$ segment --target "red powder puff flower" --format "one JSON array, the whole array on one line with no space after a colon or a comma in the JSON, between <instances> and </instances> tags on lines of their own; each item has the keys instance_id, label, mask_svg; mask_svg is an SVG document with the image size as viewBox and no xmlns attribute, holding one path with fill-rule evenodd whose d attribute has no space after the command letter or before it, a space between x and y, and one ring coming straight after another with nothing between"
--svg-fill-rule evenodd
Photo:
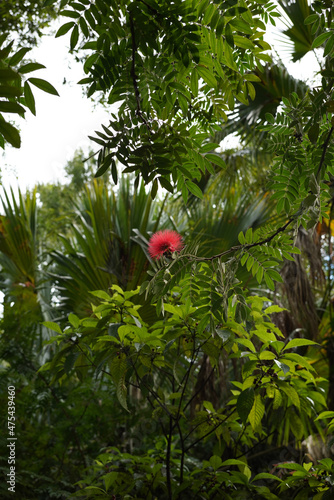
<instances>
[{"instance_id":1,"label":"red powder puff flower","mask_svg":"<svg viewBox=\"0 0 334 500\"><path fill-rule=\"evenodd\" d=\"M182 238L177 232L170 230L165 230L163 231L159 231L152 236L149 242L148 251L151 257L155 259L161 258L163 254L168 253L177 252L181 250L183 246L182 242Z\"/></svg>"}]
</instances>

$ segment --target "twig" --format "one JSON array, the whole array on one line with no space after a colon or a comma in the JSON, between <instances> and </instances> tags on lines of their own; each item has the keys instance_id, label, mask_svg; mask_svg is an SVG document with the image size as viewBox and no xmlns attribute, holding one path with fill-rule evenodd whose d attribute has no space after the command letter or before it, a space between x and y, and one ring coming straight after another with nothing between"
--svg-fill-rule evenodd
<instances>
[{"instance_id":1,"label":"twig","mask_svg":"<svg viewBox=\"0 0 334 500\"><path fill-rule=\"evenodd\" d=\"M293 222L294 218L290 218L285 225L278 228L274 234L260 241L249 244L244 245L242 244L234 246L227 250L218 254L216 254L210 257L198 257L191 254L187 254L181 255L181 258L188 257L193 259L197 261L212 261L216 259L242 249L248 249L256 246L260 246L270 242L273 239L280 233L285 231L286 228Z\"/></svg>"},{"instance_id":2,"label":"twig","mask_svg":"<svg viewBox=\"0 0 334 500\"><path fill-rule=\"evenodd\" d=\"M321 170L322 166L324 162L326 153L330 140L332 134L334 129L334 126L331 126L330 130L326 139L326 140L323 145L323 150L319 165L318 170L316 175L317 181Z\"/></svg>"},{"instance_id":3,"label":"twig","mask_svg":"<svg viewBox=\"0 0 334 500\"><path fill-rule=\"evenodd\" d=\"M166 479L167 483L168 495L169 500L172 500L171 478L171 446L172 442L173 424L171 416L170 415L169 426L169 432L167 441L166 462Z\"/></svg>"},{"instance_id":4,"label":"twig","mask_svg":"<svg viewBox=\"0 0 334 500\"><path fill-rule=\"evenodd\" d=\"M149 131L151 131L150 126L148 122L143 115L141 107L141 98L137 78L135 66L135 61L137 50L135 35L134 23L133 20L132 13L129 13L129 19L131 36L132 50L132 58L130 74L131 74L135 95L137 106L136 113L137 115L147 127Z\"/></svg>"},{"instance_id":5,"label":"twig","mask_svg":"<svg viewBox=\"0 0 334 500\"><path fill-rule=\"evenodd\" d=\"M236 408L234 408L229 414L225 416L225 418L219 421L218 424L214 425L212 429L208 432L194 441L184 450L186 454L193 446L194 446L199 442L206 438L207 437L211 434L221 425L236 411ZM186 436L188 437L190 434L190 433ZM205 421L204 419L203 422Z\"/></svg>"}]
</instances>

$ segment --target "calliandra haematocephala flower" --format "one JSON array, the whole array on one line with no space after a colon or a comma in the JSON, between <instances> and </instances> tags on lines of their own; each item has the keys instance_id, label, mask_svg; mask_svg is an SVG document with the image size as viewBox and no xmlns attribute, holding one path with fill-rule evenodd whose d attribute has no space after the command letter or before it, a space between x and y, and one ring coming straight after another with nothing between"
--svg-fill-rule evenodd
<instances>
[{"instance_id":1,"label":"calliandra haematocephala flower","mask_svg":"<svg viewBox=\"0 0 334 500\"><path fill-rule=\"evenodd\" d=\"M149 253L152 258L157 259L161 258L165 254L169 254L175 252L179 252L183 247L182 238L176 231L168 230L163 230L153 234L149 241L148 250Z\"/></svg>"}]
</instances>

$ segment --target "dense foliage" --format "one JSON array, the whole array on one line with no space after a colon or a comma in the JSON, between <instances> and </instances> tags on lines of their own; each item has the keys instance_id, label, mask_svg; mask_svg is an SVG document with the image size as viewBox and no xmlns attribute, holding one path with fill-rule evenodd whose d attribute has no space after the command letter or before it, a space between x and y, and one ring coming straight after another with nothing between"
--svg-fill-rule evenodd
<instances>
[{"instance_id":1,"label":"dense foliage","mask_svg":"<svg viewBox=\"0 0 334 500\"><path fill-rule=\"evenodd\" d=\"M312 86L291 77L281 62L273 61L265 38L266 24L280 16L272 1L145 0L45 0L67 19L55 36L70 34L70 48L81 53L87 95L119 109L91 140L98 145L96 164L83 167L80 152L66 168L71 180L68 186L40 186L25 195L4 194L0 244L1 288L5 296L0 345L2 393L7 397L6 387L16 387L17 445L16 493L20 498L207 499L289 498L326 500L334 496L334 475L330 436L334 426L333 266L332 248L334 121L332 116L334 95L332 5L325 1L278 2L294 25L284 31L291 43L293 61L314 49L319 57L319 84ZM22 50L10 57L10 43L1 57L7 111L22 113L25 106L34 111L29 83L55 94L47 82L30 77L22 86ZM220 147L222 137L237 131L241 141L239 149L224 152ZM11 124L2 120L2 141L20 145ZM1 485L1 497L10 498L11 492ZM1 468L6 473L6 456L1 457ZM7 405L0 406L5 423ZM33 465L25 456L34 454Z\"/></svg>"}]
</instances>

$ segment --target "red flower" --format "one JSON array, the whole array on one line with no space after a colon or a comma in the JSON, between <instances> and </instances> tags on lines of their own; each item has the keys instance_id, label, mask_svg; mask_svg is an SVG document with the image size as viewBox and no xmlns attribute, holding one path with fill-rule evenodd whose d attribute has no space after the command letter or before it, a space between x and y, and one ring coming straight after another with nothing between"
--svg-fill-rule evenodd
<instances>
[{"instance_id":1,"label":"red flower","mask_svg":"<svg viewBox=\"0 0 334 500\"><path fill-rule=\"evenodd\" d=\"M183 246L182 242L182 238L177 232L169 230L165 230L154 233L149 242L148 251L151 257L155 259L161 258L163 254L171 252L177 252L181 250Z\"/></svg>"}]
</instances>

